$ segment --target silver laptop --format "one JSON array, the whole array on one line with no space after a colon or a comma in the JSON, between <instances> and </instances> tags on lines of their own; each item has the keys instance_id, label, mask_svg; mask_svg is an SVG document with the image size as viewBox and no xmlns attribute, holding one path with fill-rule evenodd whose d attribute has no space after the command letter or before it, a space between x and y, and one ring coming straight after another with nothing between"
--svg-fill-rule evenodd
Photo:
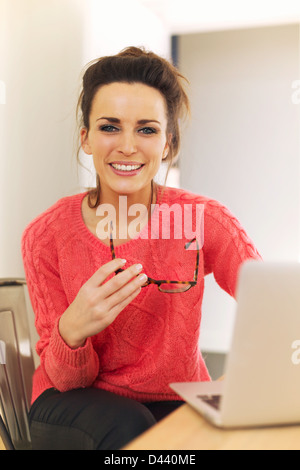
<instances>
[{"instance_id":1,"label":"silver laptop","mask_svg":"<svg viewBox=\"0 0 300 470\"><path fill-rule=\"evenodd\" d=\"M252 427L300 423L300 263L289 263L253 261L247 261L241 268L238 282L236 318L231 347L226 361L224 381L181 383L169 384L173 390L207 419L218 427L229 428Z\"/></svg>"}]
</instances>

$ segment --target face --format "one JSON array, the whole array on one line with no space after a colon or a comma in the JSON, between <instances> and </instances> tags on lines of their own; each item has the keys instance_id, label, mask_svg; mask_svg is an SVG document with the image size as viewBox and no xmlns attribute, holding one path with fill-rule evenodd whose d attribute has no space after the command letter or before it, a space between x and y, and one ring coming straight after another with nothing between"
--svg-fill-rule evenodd
<instances>
[{"instance_id":1,"label":"face","mask_svg":"<svg viewBox=\"0 0 300 470\"><path fill-rule=\"evenodd\" d=\"M116 82L102 87L96 93L93 101L89 120L90 130L83 128L81 132L82 147L85 153L92 155L96 171L100 178L101 192L107 191L113 194L122 195L141 194L148 190L154 177L159 169L162 159L166 157L168 152L167 125L167 116L165 99L158 90L143 84L137 83L132 84Z\"/></svg>"}]
</instances>

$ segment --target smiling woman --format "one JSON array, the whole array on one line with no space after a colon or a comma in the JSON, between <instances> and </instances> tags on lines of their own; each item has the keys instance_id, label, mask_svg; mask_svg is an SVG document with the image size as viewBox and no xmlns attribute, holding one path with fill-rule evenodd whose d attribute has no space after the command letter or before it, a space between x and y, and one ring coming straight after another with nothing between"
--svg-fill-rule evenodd
<instances>
[{"instance_id":1,"label":"smiling woman","mask_svg":"<svg viewBox=\"0 0 300 470\"><path fill-rule=\"evenodd\" d=\"M100 128L103 133L120 133L125 130L120 124L130 124L123 122L119 114L121 105L123 112L123 121L125 116L130 115L132 128L140 135L157 138L147 145L150 146L160 138L160 142L165 139L163 147L160 151L160 158L169 163L169 169L180 148L180 139L179 118L183 119L190 112L189 101L182 82L186 80L170 62L152 52L148 52L140 48L130 47L114 56L103 57L89 64L83 78L83 87L77 107L81 132L81 145L84 138L88 135L92 125L100 122ZM97 171L97 185L96 190L91 190L88 199L88 206L93 207L98 206L100 199L100 177ZM123 141L125 145L134 146L133 141L127 132L127 142ZM91 148L83 147L87 153L91 153ZM103 100L106 100L107 108L102 107ZM127 155L128 149L124 148L127 162ZM124 159L120 159L121 164L125 165ZM113 113L105 113L104 108ZM113 96L115 91L119 92L117 96ZM133 165L137 159L132 158ZM96 121L92 121L93 113ZM132 111L137 119L133 119ZM106 85L105 94L103 90Z\"/></svg>"},{"instance_id":2,"label":"smiling woman","mask_svg":"<svg viewBox=\"0 0 300 470\"><path fill-rule=\"evenodd\" d=\"M137 201L137 196L140 203L148 205L151 192L151 183L159 169L162 159L166 158L169 150L169 143L172 139L172 135L167 135L167 113L165 100L159 91L147 85L140 83L112 83L103 86L95 93L89 119L89 128L83 127L81 131L81 137L82 147L86 154L92 155L95 168L100 182L98 199L103 203L112 203L118 211L118 198L120 194L127 195L129 206Z\"/></svg>"},{"instance_id":3,"label":"smiling woman","mask_svg":"<svg viewBox=\"0 0 300 470\"><path fill-rule=\"evenodd\" d=\"M163 159L171 163L178 152L180 143L179 120L189 108L188 98L183 88L181 75L170 63L151 52L132 47L115 56L102 58L89 65L83 77L83 87L78 106L81 116L80 140L82 148L92 158L97 174L97 187L80 194L63 198L29 224L22 237L22 251L28 288L40 337L37 348L41 363L34 376L30 425L33 449L119 449L183 403L168 385L173 382L211 380L199 348L199 339L205 275L213 272L218 283L230 295L235 296L237 275L242 263L249 258L260 258L253 244L232 214L218 202L184 190L154 184L153 180ZM107 232L107 238L98 236L97 228L111 207L115 215L115 222ZM129 231L137 206L144 209L132 237Z\"/></svg>"}]
</instances>

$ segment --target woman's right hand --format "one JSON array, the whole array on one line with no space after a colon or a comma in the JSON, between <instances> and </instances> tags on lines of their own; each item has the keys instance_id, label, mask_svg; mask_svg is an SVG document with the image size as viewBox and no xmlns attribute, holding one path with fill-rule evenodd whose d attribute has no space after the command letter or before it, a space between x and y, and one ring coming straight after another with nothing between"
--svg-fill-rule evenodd
<instances>
[{"instance_id":1,"label":"woman's right hand","mask_svg":"<svg viewBox=\"0 0 300 470\"><path fill-rule=\"evenodd\" d=\"M104 282L109 276L117 270L123 267L126 262L118 258L111 261L100 267L93 275L80 289L76 297L61 317L59 323L59 331L61 336L66 343L70 347L74 349L83 346L87 338L97 334L109 326L126 306L140 293L141 287L147 279L144 274L137 276L142 271L142 266L138 264L134 264L122 272L119 273L106 282Z\"/></svg>"}]
</instances>

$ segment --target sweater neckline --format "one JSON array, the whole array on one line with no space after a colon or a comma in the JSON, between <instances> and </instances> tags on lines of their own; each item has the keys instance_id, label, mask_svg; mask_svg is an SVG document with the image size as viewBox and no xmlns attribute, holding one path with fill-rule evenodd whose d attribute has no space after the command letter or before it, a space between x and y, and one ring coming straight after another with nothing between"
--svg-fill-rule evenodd
<instances>
[{"instance_id":1,"label":"sweater neckline","mask_svg":"<svg viewBox=\"0 0 300 470\"><path fill-rule=\"evenodd\" d=\"M83 219L82 208L83 200L89 191L84 192L77 195L79 196L75 199L72 209L72 219L74 223L75 229L80 236L81 236L93 246L94 250L96 245L98 249L103 252L110 252L110 247L104 243L91 232L86 225ZM148 231L150 220L153 224L159 215L158 206L168 200L167 192L167 188L157 184L157 198L154 210L152 214L150 219L139 234L135 237L131 239L127 240L123 243L116 246L115 249L121 254L125 252L130 250L132 243L136 243L138 241L143 239L143 234L146 234Z\"/></svg>"}]
</instances>

